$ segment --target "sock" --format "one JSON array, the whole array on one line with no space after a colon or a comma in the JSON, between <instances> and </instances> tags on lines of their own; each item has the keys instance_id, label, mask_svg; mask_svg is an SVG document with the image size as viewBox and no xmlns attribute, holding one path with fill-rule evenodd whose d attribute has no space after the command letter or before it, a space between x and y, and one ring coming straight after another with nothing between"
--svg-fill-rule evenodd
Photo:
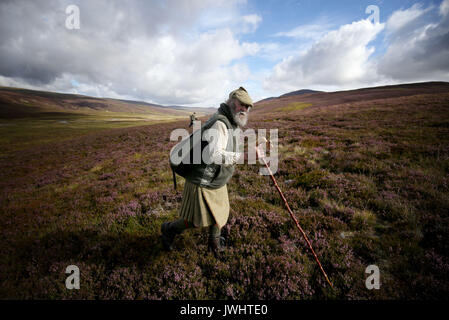
<instances>
[{"instance_id":1,"label":"sock","mask_svg":"<svg viewBox=\"0 0 449 320\"><path fill-rule=\"evenodd\" d=\"M181 233L185 230L193 227L193 225L183 218L181 218L179 219L174 221L170 223L170 228L174 228L173 229L177 234Z\"/></svg>"},{"instance_id":2,"label":"sock","mask_svg":"<svg viewBox=\"0 0 449 320\"><path fill-rule=\"evenodd\" d=\"M209 227L209 239L219 238L220 236L220 231L221 231L217 224L215 224Z\"/></svg>"}]
</instances>

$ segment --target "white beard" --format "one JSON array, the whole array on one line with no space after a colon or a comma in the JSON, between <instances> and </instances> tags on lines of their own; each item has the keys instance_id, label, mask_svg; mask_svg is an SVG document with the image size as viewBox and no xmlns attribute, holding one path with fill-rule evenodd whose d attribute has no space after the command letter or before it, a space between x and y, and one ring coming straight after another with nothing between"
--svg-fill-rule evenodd
<instances>
[{"instance_id":1,"label":"white beard","mask_svg":"<svg viewBox=\"0 0 449 320\"><path fill-rule=\"evenodd\" d=\"M233 119L237 124L239 127L243 127L247 124L248 118L248 113L246 112L240 112L236 113L232 112L233 114Z\"/></svg>"}]
</instances>

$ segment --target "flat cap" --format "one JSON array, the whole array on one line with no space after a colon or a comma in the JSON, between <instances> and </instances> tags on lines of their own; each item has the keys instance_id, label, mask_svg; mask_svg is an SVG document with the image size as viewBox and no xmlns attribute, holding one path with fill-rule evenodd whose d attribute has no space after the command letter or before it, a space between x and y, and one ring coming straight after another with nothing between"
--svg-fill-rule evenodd
<instances>
[{"instance_id":1,"label":"flat cap","mask_svg":"<svg viewBox=\"0 0 449 320\"><path fill-rule=\"evenodd\" d=\"M254 106L251 98L245 88L241 87L239 87L239 88L233 91L229 94L229 98L233 98L234 97L238 99L241 103L248 105L252 107Z\"/></svg>"}]
</instances>

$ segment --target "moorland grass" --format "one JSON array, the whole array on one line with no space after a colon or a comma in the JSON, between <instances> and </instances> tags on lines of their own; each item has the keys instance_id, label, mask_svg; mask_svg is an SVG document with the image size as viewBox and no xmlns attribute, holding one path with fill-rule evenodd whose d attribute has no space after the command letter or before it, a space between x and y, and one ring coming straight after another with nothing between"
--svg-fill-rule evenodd
<instances>
[{"instance_id":1,"label":"moorland grass","mask_svg":"<svg viewBox=\"0 0 449 320\"><path fill-rule=\"evenodd\" d=\"M279 111L281 111L286 112L302 110L303 109L311 106L312 105L311 103L295 102L293 103L291 103L286 106L277 108L274 110Z\"/></svg>"},{"instance_id":2,"label":"moorland grass","mask_svg":"<svg viewBox=\"0 0 449 320\"><path fill-rule=\"evenodd\" d=\"M37 146L44 143L55 142L68 140L91 133L118 128L132 127L157 123L173 121L182 118L178 116L151 113L145 114L114 112L82 113L75 113L55 112L50 115L40 113L33 117L13 119L4 119L0 120L0 142L1 148L0 155L21 150L33 146Z\"/></svg>"},{"instance_id":3,"label":"moorland grass","mask_svg":"<svg viewBox=\"0 0 449 320\"><path fill-rule=\"evenodd\" d=\"M449 94L428 94L352 104L345 106L298 110L288 116L276 115L283 120L267 122L263 115L251 119L249 126L256 128L279 128L279 167L276 178L299 222L308 235L319 258L336 289L328 287L294 224L290 219L268 177L258 175L259 165L239 165L228 186L231 204L230 218L222 231L227 240L227 250L219 260L207 253L207 232L197 229L187 231L175 239L175 252L164 252L159 239L161 223L176 219L181 201L183 179L177 179L180 187L174 192L168 162L168 154L175 142L168 141L172 129L186 126L185 122L175 122L94 132L71 139L40 144L0 157L1 250L1 276L0 297L4 299L326 299L445 299L449 293L449 219L448 140ZM81 290L66 290L65 285L65 267L76 264L81 271ZM381 290L368 290L365 286L366 266L376 264L381 272Z\"/></svg>"}]
</instances>

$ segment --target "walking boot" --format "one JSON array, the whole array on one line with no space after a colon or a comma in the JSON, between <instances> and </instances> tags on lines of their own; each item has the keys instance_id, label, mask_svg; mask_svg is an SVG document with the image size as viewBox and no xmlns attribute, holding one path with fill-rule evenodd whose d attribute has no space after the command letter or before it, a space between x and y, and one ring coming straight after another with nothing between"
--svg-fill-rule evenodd
<instances>
[{"instance_id":1,"label":"walking boot","mask_svg":"<svg viewBox=\"0 0 449 320\"><path fill-rule=\"evenodd\" d=\"M172 246L175 236L182 233L185 230L189 228L193 227L190 223L181 218L175 221L170 222L166 222L161 225L161 231L162 233L161 238L163 246L166 251L170 251L173 250L173 246Z\"/></svg>"},{"instance_id":2,"label":"walking boot","mask_svg":"<svg viewBox=\"0 0 449 320\"><path fill-rule=\"evenodd\" d=\"M172 246L174 239L176 235L176 231L175 233L172 227L171 229L171 222L164 222L161 226L161 231L162 233L161 238L164 249L164 250L168 251L172 251L173 250L173 246Z\"/></svg>"},{"instance_id":3,"label":"walking boot","mask_svg":"<svg viewBox=\"0 0 449 320\"><path fill-rule=\"evenodd\" d=\"M212 251L212 252L217 259L225 249L225 238L221 236L217 236L219 237L209 237L208 246L208 250Z\"/></svg>"}]
</instances>

